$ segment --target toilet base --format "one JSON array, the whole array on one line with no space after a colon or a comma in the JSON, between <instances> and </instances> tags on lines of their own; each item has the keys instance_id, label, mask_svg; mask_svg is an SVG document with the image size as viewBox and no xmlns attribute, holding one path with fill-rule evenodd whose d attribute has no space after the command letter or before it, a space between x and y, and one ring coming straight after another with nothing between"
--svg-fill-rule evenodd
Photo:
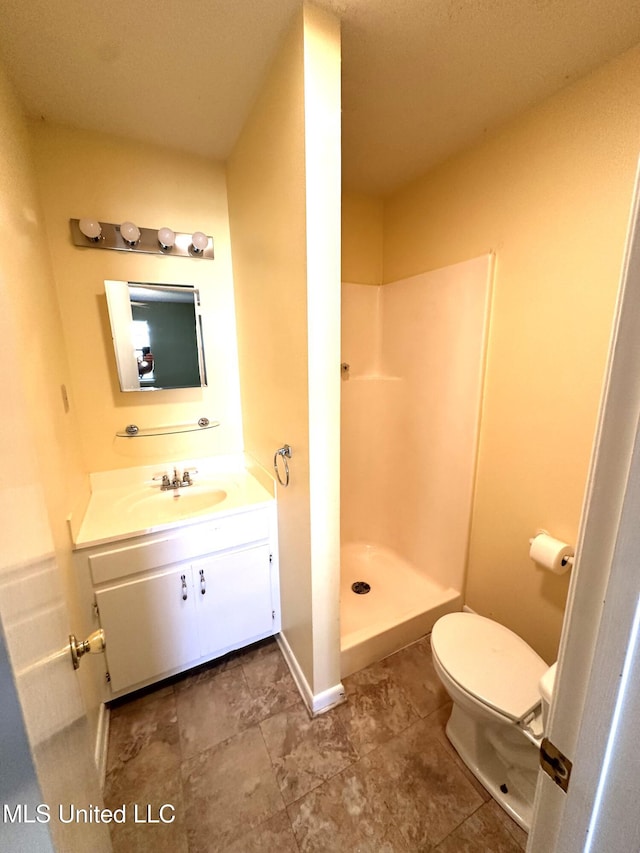
<instances>
[{"instance_id":1,"label":"toilet base","mask_svg":"<svg viewBox=\"0 0 640 853\"><path fill-rule=\"evenodd\" d=\"M465 764L482 785L522 829L529 833L532 817L533 805L539 760L538 750L515 726L487 723L472 718L455 703L446 730L447 736Z\"/></svg>"}]
</instances>

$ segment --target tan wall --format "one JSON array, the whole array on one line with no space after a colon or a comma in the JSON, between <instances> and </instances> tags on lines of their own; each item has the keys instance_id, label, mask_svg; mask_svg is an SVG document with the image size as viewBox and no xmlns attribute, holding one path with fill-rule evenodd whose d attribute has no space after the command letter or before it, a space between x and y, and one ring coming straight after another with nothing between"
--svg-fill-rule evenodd
<instances>
[{"instance_id":1,"label":"tan wall","mask_svg":"<svg viewBox=\"0 0 640 853\"><path fill-rule=\"evenodd\" d=\"M39 183L72 378L72 400L81 430L81 446L86 470L97 471L240 450L242 446L232 278L224 165L189 155L106 135L35 122L31 124ZM201 290L204 336L209 387L202 389L124 393L119 390L104 291L104 279L116 279L197 285ZM213 236L215 261L77 248L70 242L69 219L90 216L115 224L130 219L142 227L157 228L167 225L178 231L201 230ZM115 439L115 433L131 422L144 427L197 421L202 415L222 422L215 430L164 439Z\"/></svg>"},{"instance_id":2,"label":"tan wall","mask_svg":"<svg viewBox=\"0 0 640 853\"><path fill-rule=\"evenodd\" d=\"M304 132L303 22L300 15L280 50L228 163L229 208L232 239L245 448L266 467L271 468L274 450L286 442L293 447L291 486L278 492L281 587L283 630L310 684L313 678L310 548L307 361L306 244Z\"/></svg>"},{"instance_id":3,"label":"tan wall","mask_svg":"<svg viewBox=\"0 0 640 853\"><path fill-rule=\"evenodd\" d=\"M575 544L599 401L640 141L640 48L636 48L502 128L480 145L456 157L391 197L385 205L384 278L386 282L463 260L493 249L497 261L467 584L467 604L515 629L550 662L556 656L569 576L559 577L536 568L528 558L528 539L541 527L557 537Z\"/></svg>"},{"instance_id":4,"label":"tan wall","mask_svg":"<svg viewBox=\"0 0 640 853\"><path fill-rule=\"evenodd\" d=\"M345 191L342 195L342 281L352 283L378 285L382 283L383 269L383 217L384 207L383 200L359 193Z\"/></svg>"},{"instance_id":5,"label":"tan wall","mask_svg":"<svg viewBox=\"0 0 640 853\"><path fill-rule=\"evenodd\" d=\"M335 469L327 475L326 444L339 448L339 210L340 202L339 135L339 30L332 17L305 5L281 47L228 164L229 205L233 253L245 446L266 467L271 468L275 449L287 442L292 448L290 487L278 490L281 585L283 632L314 695L339 682L338 584L339 510L339 449Z\"/></svg>"},{"instance_id":6,"label":"tan wall","mask_svg":"<svg viewBox=\"0 0 640 853\"><path fill-rule=\"evenodd\" d=\"M313 692L317 695L340 688L339 590L340 586L340 283L341 249L340 217L341 197L341 45L339 20L333 15L306 3L303 9L304 35L307 290L311 555L314 668ZM338 699L334 692L331 697L320 701L323 707Z\"/></svg>"}]
</instances>

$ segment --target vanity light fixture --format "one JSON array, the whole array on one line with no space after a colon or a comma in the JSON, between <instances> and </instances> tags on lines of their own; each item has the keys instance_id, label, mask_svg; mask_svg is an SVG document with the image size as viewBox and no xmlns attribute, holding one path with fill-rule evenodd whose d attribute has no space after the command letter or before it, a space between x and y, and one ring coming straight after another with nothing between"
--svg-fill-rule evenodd
<instances>
[{"instance_id":1,"label":"vanity light fixture","mask_svg":"<svg viewBox=\"0 0 640 853\"><path fill-rule=\"evenodd\" d=\"M81 218L78 223L80 231L91 241L96 242L99 240L102 233L102 228L100 222L94 219L88 218Z\"/></svg>"},{"instance_id":2,"label":"vanity light fixture","mask_svg":"<svg viewBox=\"0 0 640 853\"><path fill-rule=\"evenodd\" d=\"M158 232L158 242L163 250L168 251L174 247L176 240L176 234L170 227L161 227Z\"/></svg>"},{"instance_id":3,"label":"vanity light fixture","mask_svg":"<svg viewBox=\"0 0 640 853\"><path fill-rule=\"evenodd\" d=\"M177 232L165 225L159 229L142 228L130 221L125 221L120 224L109 223L87 217L80 219L69 219L73 244L83 248L94 248L143 253L207 259L214 259L213 238L200 231L191 233Z\"/></svg>"},{"instance_id":4,"label":"vanity light fixture","mask_svg":"<svg viewBox=\"0 0 640 853\"><path fill-rule=\"evenodd\" d=\"M206 234L200 231L197 231L192 234L191 241L193 252L196 254L202 254L208 245L209 239Z\"/></svg>"},{"instance_id":5,"label":"vanity light fixture","mask_svg":"<svg viewBox=\"0 0 640 853\"><path fill-rule=\"evenodd\" d=\"M125 221L120 226L120 232L123 239L129 246L135 246L140 239L141 234L140 230L133 222Z\"/></svg>"}]
</instances>

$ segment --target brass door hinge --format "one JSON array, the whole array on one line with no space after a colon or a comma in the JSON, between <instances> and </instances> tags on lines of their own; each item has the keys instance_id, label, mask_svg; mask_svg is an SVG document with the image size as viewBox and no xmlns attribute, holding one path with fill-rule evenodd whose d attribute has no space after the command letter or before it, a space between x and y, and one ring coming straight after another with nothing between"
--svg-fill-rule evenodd
<instances>
[{"instance_id":1,"label":"brass door hinge","mask_svg":"<svg viewBox=\"0 0 640 853\"><path fill-rule=\"evenodd\" d=\"M540 748L540 764L542 768L563 791L567 792L572 769L572 763L548 738L544 738Z\"/></svg>"}]
</instances>

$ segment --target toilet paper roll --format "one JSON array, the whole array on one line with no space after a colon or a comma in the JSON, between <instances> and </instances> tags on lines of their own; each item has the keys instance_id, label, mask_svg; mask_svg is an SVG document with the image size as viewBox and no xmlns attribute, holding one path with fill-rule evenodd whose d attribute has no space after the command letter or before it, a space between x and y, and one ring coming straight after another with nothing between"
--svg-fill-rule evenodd
<instances>
[{"instance_id":1,"label":"toilet paper roll","mask_svg":"<svg viewBox=\"0 0 640 853\"><path fill-rule=\"evenodd\" d=\"M545 533L540 533L531 540L530 557L533 561L555 573L560 575L568 571L572 562L568 559L574 555L574 550L572 546L566 543L556 539Z\"/></svg>"}]
</instances>

